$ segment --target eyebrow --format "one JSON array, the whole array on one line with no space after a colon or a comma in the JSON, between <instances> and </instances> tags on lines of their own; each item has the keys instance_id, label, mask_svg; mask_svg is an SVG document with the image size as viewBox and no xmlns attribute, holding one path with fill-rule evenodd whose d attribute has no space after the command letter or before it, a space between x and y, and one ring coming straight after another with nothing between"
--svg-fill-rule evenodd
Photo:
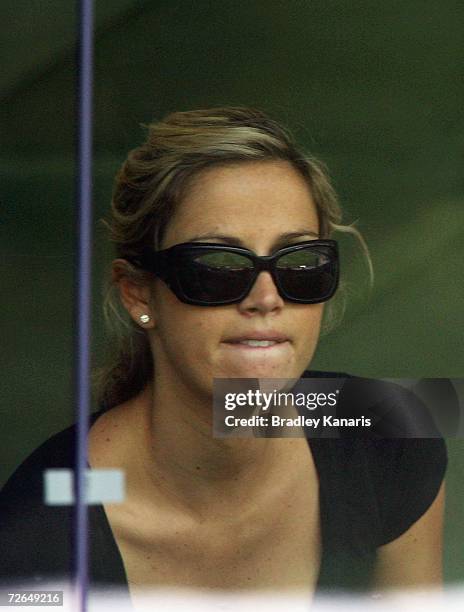
<instances>
[{"instance_id":1,"label":"eyebrow","mask_svg":"<svg viewBox=\"0 0 464 612\"><path fill-rule=\"evenodd\" d=\"M246 247L245 243L239 238L235 236L229 235L210 233L206 233L204 234L198 235L189 239L189 242L199 241L212 239L219 240L229 245L236 246ZM301 238L304 236L311 236L319 239L319 235L314 231L307 229L302 229L302 230L283 233L275 240L271 248L276 249L286 244L293 239L297 238Z\"/></svg>"}]
</instances>

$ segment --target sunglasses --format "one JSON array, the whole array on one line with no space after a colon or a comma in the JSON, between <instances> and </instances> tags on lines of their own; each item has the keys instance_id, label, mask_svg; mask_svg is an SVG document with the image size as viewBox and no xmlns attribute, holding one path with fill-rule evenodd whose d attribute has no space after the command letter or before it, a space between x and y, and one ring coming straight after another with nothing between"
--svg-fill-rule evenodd
<instances>
[{"instance_id":1,"label":"sunglasses","mask_svg":"<svg viewBox=\"0 0 464 612\"><path fill-rule=\"evenodd\" d=\"M218 244L195 242L182 243L160 251L146 250L139 259L128 259L133 264L151 272L163 280L178 298L185 303L202 306L217 306L238 303L246 297L261 271L269 271L281 297L291 302L310 304L323 302L331 298L337 289L339 274L339 263L337 242L333 240L310 240L280 249L268 256L258 256L253 251L240 247Z\"/></svg>"}]
</instances>

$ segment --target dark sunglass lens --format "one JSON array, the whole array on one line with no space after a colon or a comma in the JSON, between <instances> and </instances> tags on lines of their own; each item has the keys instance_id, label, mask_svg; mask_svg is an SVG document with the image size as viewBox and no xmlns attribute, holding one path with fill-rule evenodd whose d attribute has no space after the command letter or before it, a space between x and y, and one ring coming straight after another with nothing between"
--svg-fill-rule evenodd
<instances>
[{"instance_id":1,"label":"dark sunglass lens","mask_svg":"<svg viewBox=\"0 0 464 612\"><path fill-rule=\"evenodd\" d=\"M194 300L214 303L231 300L240 297L249 285L253 276L253 262L241 254L225 251L207 251L202 253L198 253L182 260L182 265L179 266L178 279L186 296Z\"/></svg>"},{"instance_id":2,"label":"dark sunglass lens","mask_svg":"<svg viewBox=\"0 0 464 612\"><path fill-rule=\"evenodd\" d=\"M283 255L278 259L276 269L282 290L290 297L301 301L310 300L323 300L333 292L336 281L336 266L329 252L322 249L311 247L297 250Z\"/></svg>"}]
</instances>

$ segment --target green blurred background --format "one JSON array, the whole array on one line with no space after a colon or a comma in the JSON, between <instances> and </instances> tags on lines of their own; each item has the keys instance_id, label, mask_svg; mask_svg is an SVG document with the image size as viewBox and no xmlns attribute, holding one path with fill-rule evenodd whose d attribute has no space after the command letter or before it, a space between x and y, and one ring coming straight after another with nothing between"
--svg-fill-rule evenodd
<instances>
[{"instance_id":1,"label":"green blurred background","mask_svg":"<svg viewBox=\"0 0 464 612\"><path fill-rule=\"evenodd\" d=\"M232 1L186 0L96 0L94 166L95 223L94 246L94 362L101 363L104 342L100 288L111 254L97 220L108 208L113 177L128 149L138 145L145 135L140 125L171 111L229 104L255 105L265 110L288 126L305 149L327 162L344 209L346 224L356 221L370 248L376 275L374 291L368 298L365 267L354 240L342 239L343 274L350 285L348 306L342 326L323 337L312 367L378 377L463 377L464 168L464 3L453 1L236 0ZM1 484L32 448L73 421L72 388L74 254L76 20L75 3L68 0L3 0L0 6L2 63L0 74L0 165L2 320ZM448 502L446 512L445 570L447 581L464 580L463 440L449 440Z\"/></svg>"}]
</instances>

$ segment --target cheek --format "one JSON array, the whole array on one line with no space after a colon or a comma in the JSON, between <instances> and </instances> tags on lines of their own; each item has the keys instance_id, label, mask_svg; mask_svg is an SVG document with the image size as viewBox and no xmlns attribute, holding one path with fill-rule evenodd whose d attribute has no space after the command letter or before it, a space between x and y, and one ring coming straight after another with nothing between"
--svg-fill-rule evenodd
<instances>
[{"instance_id":1,"label":"cheek","mask_svg":"<svg viewBox=\"0 0 464 612\"><path fill-rule=\"evenodd\" d=\"M301 335L299 336L300 344L300 351L304 354L304 358L311 357L315 350L317 345L320 333L324 309L324 304L315 304L304 307L298 318L299 324L299 331Z\"/></svg>"},{"instance_id":2,"label":"cheek","mask_svg":"<svg viewBox=\"0 0 464 612\"><path fill-rule=\"evenodd\" d=\"M163 352L172 364L174 362L180 366L198 362L206 363L208 359L208 348L220 334L215 331L220 325L207 309L182 303L170 292L162 296L160 291L160 299L154 301L153 306L155 315L156 325L154 332L155 344L155 352Z\"/></svg>"},{"instance_id":3,"label":"cheek","mask_svg":"<svg viewBox=\"0 0 464 612\"><path fill-rule=\"evenodd\" d=\"M311 306L310 321L309 320L310 327L312 334L318 337L320 330L322 322L324 310L324 304L316 304Z\"/></svg>"}]
</instances>

